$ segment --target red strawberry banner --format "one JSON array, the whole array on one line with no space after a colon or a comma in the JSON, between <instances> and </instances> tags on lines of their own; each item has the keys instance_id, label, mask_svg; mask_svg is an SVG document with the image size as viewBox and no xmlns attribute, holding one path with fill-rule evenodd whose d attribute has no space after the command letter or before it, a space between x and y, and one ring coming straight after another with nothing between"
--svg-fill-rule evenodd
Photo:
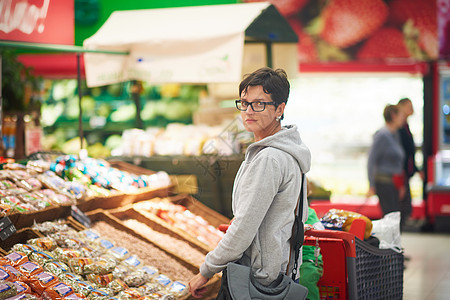
<instances>
[{"instance_id":1,"label":"red strawberry banner","mask_svg":"<svg viewBox=\"0 0 450 300\"><path fill-rule=\"evenodd\" d=\"M450 59L450 0L438 0L438 26L439 48L439 57L442 58Z\"/></svg>"},{"instance_id":2,"label":"red strawberry banner","mask_svg":"<svg viewBox=\"0 0 450 300\"><path fill-rule=\"evenodd\" d=\"M389 60L401 60L426 61L435 60L439 57L449 57L450 49L450 0L269 0L289 22L299 37L298 50L300 62L329 62L362 61L373 62ZM260 0L244 0L244 2L257 2ZM439 18L439 40L438 37L438 14Z\"/></svg>"}]
</instances>

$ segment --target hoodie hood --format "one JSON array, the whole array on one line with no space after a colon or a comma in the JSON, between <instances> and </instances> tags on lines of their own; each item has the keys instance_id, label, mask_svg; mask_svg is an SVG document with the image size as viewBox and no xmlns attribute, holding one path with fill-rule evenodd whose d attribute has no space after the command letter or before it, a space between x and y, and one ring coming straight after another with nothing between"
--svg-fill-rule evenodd
<instances>
[{"instance_id":1,"label":"hoodie hood","mask_svg":"<svg viewBox=\"0 0 450 300\"><path fill-rule=\"evenodd\" d=\"M263 148L267 147L271 147L279 149L291 155L295 158L299 165L303 173L307 173L310 169L311 165L311 154L309 149L302 141L296 125L289 125L283 126L280 131L276 133L250 145L247 150L246 155L246 160L251 161L256 154Z\"/></svg>"}]
</instances>

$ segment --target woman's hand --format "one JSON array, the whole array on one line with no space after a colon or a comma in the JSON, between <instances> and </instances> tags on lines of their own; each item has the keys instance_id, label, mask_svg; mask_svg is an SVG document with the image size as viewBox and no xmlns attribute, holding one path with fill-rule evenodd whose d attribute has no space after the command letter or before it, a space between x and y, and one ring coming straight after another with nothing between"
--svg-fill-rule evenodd
<instances>
[{"instance_id":1,"label":"woman's hand","mask_svg":"<svg viewBox=\"0 0 450 300\"><path fill-rule=\"evenodd\" d=\"M189 282L189 291L192 295L193 297L198 298L202 297L202 296L206 291L206 287L203 286L210 280L199 273L193 277Z\"/></svg>"},{"instance_id":2,"label":"woman's hand","mask_svg":"<svg viewBox=\"0 0 450 300\"><path fill-rule=\"evenodd\" d=\"M315 229L313 225L309 224L304 224L304 232L311 230L314 230Z\"/></svg>"}]
</instances>

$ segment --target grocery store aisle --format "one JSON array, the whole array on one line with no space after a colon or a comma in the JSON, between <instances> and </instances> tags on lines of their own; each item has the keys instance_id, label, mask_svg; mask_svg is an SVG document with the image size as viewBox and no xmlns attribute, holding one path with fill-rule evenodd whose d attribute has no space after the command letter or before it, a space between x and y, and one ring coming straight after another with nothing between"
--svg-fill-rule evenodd
<instances>
[{"instance_id":1,"label":"grocery store aisle","mask_svg":"<svg viewBox=\"0 0 450 300\"><path fill-rule=\"evenodd\" d=\"M405 256L410 258L405 261L406 270L404 272L404 288L403 299L408 300L422 299L426 300L443 299L450 299L450 233L421 233L403 232L401 241Z\"/></svg>"}]
</instances>

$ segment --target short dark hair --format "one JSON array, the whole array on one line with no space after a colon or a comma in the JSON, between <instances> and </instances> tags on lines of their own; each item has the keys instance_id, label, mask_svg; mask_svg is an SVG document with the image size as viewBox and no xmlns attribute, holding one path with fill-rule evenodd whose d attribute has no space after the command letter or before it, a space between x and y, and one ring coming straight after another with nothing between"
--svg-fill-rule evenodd
<instances>
[{"instance_id":1,"label":"short dark hair","mask_svg":"<svg viewBox=\"0 0 450 300\"><path fill-rule=\"evenodd\" d=\"M282 69L279 68L274 70L268 67L263 67L251 73L245 75L242 81L239 86L239 97L244 90L246 93L248 86L262 86L263 90L266 94L270 94L272 101L276 103L277 106L283 103L287 103L290 91L290 85L287 77L287 73ZM283 116L280 118L283 119Z\"/></svg>"},{"instance_id":2,"label":"short dark hair","mask_svg":"<svg viewBox=\"0 0 450 300\"><path fill-rule=\"evenodd\" d=\"M385 109L384 107L383 115L386 122L388 123L392 122L393 118L393 114L394 115L398 114L399 110L397 105L393 105L389 104L390 105L386 105Z\"/></svg>"}]
</instances>

